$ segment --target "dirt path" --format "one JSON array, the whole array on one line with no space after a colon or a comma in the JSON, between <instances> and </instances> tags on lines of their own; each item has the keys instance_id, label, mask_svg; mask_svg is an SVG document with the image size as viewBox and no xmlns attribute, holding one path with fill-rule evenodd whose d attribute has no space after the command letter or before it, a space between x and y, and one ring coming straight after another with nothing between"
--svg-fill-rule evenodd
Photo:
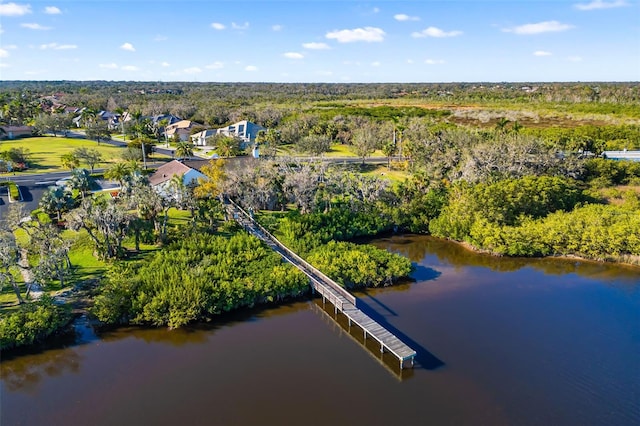
<instances>
[{"instance_id":1,"label":"dirt path","mask_svg":"<svg viewBox=\"0 0 640 426\"><path fill-rule=\"evenodd\" d=\"M28 258L28 254L27 250L23 248L20 252L21 257L19 263L21 267L20 270L25 285L30 291L28 292L29 296L32 300L38 300L42 296L43 292L42 288L38 284L33 281L33 276L29 267Z\"/></svg>"}]
</instances>

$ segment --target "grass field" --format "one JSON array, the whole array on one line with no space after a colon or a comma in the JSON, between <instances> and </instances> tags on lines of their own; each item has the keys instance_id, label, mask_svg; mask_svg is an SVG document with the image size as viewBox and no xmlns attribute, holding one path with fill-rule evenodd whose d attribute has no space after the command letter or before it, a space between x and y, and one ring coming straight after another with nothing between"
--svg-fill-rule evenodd
<instances>
[{"instance_id":1,"label":"grass field","mask_svg":"<svg viewBox=\"0 0 640 426\"><path fill-rule=\"evenodd\" d=\"M15 148L20 147L29 149L31 155L30 164L30 168L20 174L31 173L40 173L65 171L61 163L61 155L72 152L75 148L84 147L95 149L101 153L103 161L94 166L97 168L104 168L120 160L123 148L114 146L85 139L45 136L43 137L36 137L0 142L0 151L5 151L11 148ZM150 159L152 160L168 158L163 155L156 154ZM87 165L81 163L80 166L88 169Z\"/></svg>"},{"instance_id":2,"label":"grass field","mask_svg":"<svg viewBox=\"0 0 640 426\"><path fill-rule=\"evenodd\" d=\"M19 147L29 149L31 156L29 172L34 173L39 173L61 171L65 170L62 166L60 157L64 154L72 152L75 148L84 147L95 149L101 153L103 161L95 166L101 168L119 159L122 148L84 139L78 139L59 137L46 137L23 138L25 139L0 142L0 151L4 151L9 149ZM81 164L82 168L87 166Z\"/></svg>"},{"instance_id":3,"label":"grass field","mask_svg":"<svg viewBox=\"0 0 640 426\"><path fill-rule=\"evenodd\" d=\"M393 183L402 182L410 176L409 172L403 170L399 170L393 163L391 169L389 170L386 165L367 165L368 169L362 173L365 175L376 176L382 178L387 179Z\"/></svg>"}]
</instances>

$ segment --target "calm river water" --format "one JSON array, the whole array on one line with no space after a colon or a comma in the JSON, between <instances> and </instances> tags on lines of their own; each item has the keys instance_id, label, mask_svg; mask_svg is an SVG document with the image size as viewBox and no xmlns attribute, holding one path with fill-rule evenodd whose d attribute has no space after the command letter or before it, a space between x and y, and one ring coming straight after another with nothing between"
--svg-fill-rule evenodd
<instances>
[{"instance_id":1,"label":"calm river water","mask_svg":"<svg viewBox=\"0 0 640 426\"><path fill-rule=\"evenodd\" d=\"M74 334L35 353L3 356L1 367L1 425L14 425L418 425L431 424L444 425L640 425L640 270L578 261L500 259L468 252L459 246L422 236L403 236L373 241L376 245L405 254L416 263L415 282L359 294L370 312L419 352L415 368L400 374L396 362L362 346L360 332L352 328L351 333L332 319L333 310L323 311L321 301L302 301L268 309L258 309L227 316L207 325L180 330L126 328L97 334L80 324Z\"/></svg>"}]
</instances>

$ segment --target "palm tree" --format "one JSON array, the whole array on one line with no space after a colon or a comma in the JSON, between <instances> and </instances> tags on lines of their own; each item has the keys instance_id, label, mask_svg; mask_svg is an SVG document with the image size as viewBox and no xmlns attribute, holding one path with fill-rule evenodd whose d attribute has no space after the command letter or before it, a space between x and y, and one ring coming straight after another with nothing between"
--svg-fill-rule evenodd
<instances>
[{"instance_id":1,"label":"palm tree","mask_svg":"<svg viewBox=\"0 0 640 426\"><path fill-rule=\"evenodd\" d=\"M502 133L506 133L508 129L507 129L506 125L511 121L504 117L501 117L496 123L496 124L495 128L497 132Z\"/></svg>"},{"instance_id":2,"label":"palm tree","mask_svg":"<svg viewBox=\"0 0 640 426\"><path fill-rule=\"evenodd\" d=\"M193 148L191 144L187 142L179 142L176 147L175 153L174 153L177 158L180 159L189 158L193 156L194 155L193 150Z\"/></svg>"},{"instance_id":3,"label":"palm tree","mask_svg":"<svg viewBox=\"0 0 640 426\"><path fill-rule=\"evenodd\" d=\"M221 152L225 158L228 158L232 153L236 152L238 147L239 147L239 143L236 138L229 136L222 136L216 139L217 150Z\"/></svg>"},{"instance_id":4,"label":"palm tree","mask_svg":"<svg viewBox=\"0 0 640 426\"><path fill-rule=\"evenodd\" d=\"M124 162L118 162L105 171L104 176L106 179L118 181L121 187L124 180L132 171L130 165Z\"/></svg>"},{"instance_id":5,"label":"palm tree","mask_svg":"<svg viewBox=\"0 0 640 426\"><path fill-rule=\"evenodd\" d=\"M518 134L519 132L523 127L517 120L513 122L512 128L512 132Z\"/></svg>"},{"instance_id":6,"label":"palm tree","mask_svg":"<svg viewBox=\"0 0 640 426\"><path fill-rule=\"evenodd\" d=\"M141 134L141 128L140 123L142 118L142 114L141 111L135 111L129 115L131 116L131 117L134 123L132 128L134 132L135 138L140 138Z\"/></svg>"},{"instance_id":7,"label":"palm tree","mask_svg":"<svg viewBox=\"0 0 640 426\"><path fill-rule=\"evenodd\" d=\"M94 121L97 116L97 111L88 107L83 109L81 113L81 117L84 127L87 127L89 123Z\"/></svg>"},{"instance_id":8,"label":"palm tree","mask_svg":"<svg viewBox=\"0 0 640 426\"><path fill-rule=\"evenodd\" d=\"M168 147L169 143L168 144L168 139L165 131L167 126L169 125L169 119L165 118L163 119L158 121L156 125L155 130L157 134L158 142L160 142L160 138L161 134L164 134L166 146Z\"/></svg>"},{"instance_id":9,"label":"palm tree","mask_svg":"<svg viewBox=\"0 0 640 426\"><path fill-rule=\"evenodd\" d=\"M126 141L126 137L124 129L124 118L125 110L121 107L117 107L114 112L118 114L119 116L118 120L120 124L123 137L123 141Z\"/></svg>"}]
</instances>

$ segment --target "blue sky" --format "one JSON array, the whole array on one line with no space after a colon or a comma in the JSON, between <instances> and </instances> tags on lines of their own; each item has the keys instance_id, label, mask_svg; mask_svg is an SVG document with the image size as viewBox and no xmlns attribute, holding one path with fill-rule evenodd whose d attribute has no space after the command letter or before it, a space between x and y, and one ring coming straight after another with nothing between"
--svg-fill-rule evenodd
<instances>
[{"instance_id":1,"label":"blue sky","mask_svg":"<svg viewBox=\"0 0 640 426\"><path fill-rule=\"evenodd\" d=\"M345 0L233 1L150 1L40 0L26 2L1 0L0 5L0 80L105 80L258 82L463 82L488 81L640 81L640 3L635 0L522 1L518 0L440 1L427 0L362 2Z\"/></svg>"}]
</instances>

